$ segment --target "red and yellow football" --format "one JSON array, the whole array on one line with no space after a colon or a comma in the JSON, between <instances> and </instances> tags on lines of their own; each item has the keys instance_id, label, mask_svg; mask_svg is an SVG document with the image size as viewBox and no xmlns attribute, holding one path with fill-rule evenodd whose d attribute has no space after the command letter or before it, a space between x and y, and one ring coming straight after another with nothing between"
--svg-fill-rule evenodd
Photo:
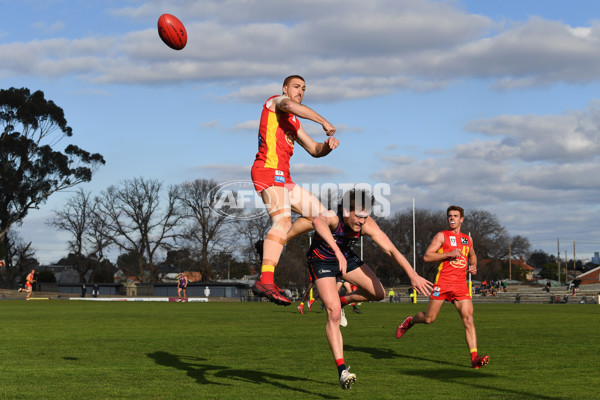
<instances>
[{"instance_id":1,"label":"red and yellow football","mask_svg":"<svg viewBox=\"0 0 600 400\"><path fill-rule=\"evenodd\" d=\"M163 42L172 49L179 50L183 49L187 43L187 33L184 25L178 18L170 14L162 14L159 18L157 23L158 33Z\"/></svg>"}]
</instances>

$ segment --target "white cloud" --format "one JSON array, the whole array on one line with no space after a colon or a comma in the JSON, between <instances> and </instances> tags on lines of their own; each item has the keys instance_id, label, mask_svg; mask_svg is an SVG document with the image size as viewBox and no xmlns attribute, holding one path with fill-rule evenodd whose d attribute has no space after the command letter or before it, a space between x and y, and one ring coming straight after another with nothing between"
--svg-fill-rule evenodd
<instances>
[{"instance_id":1,"label":"white cloud","mask_svg":"<svg viewBox=\"0 0 600 400\"><path fill-rule=\"evenodd\" d=\"M573 162L596 159L600 151L600 102L593 102L584 110L561 115L536 116L538 115L512 116L507 115L469 122L465 127L466 131L482 133L487 136L501 137L492 141L476 141L456 146L457 157L474 158L480 158L495 161L510 159L516 159L528 162L540 161L554 163Z\"/></svg>"},{"instance_id":2,"label":"white cloud","mask_svg":"<svg viewBox=\"0 0 600 400\"><path fill-rule=\"evenodd\" d=\"M58 21L51 24L50 25L45 22L41 21L32 24L32 28L33 28L43 33L48 34L54 34L65 29L65 25L62 21Z\"/></svg>"},{"instance_id":3,"label":"white cloud","mask_svg":"<svg viewBox=\"0 0 600 400\"><path fill-rule=\"evenodd\" d=\"M160 41L155 28L129 32L123 36L41 40L0 46L3 57L2 77L40 75L50 77L62 76L75 73L95 83L143 84L222 79L229 82L243 80L250 83L281 78L281 71L293 71L300 65L310 83L319 83L314 96L321 101L370 97L400 90L422 91L437 90L467 76L494 80L493 86L502 89L551 84L555 82L587 82L600 77L600 25L574 27L536 17L522 23L505 26L484 16L471 14L444 2L405 0L345 1L343 7L335 0L303 2L295 13L290 13L288 2L254 1L191 2L146 2L140 6L112 10L116 18L145 19L168 9L185 21L189 39L187 47L181 51L171 50ZM240 89L231 96L240 99L261 97L266 92L272 93L273 87L253 87ZM59 29L61 24L53 24L52 29Z\"/></svg>"}]
</instances>

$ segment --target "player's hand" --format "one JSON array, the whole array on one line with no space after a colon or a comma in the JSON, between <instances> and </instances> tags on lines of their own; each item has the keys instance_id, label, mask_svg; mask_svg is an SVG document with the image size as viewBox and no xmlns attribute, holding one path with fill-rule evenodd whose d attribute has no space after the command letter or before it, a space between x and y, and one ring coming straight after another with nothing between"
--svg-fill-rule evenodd
<instances>
[{"instance_id":1,"label":"player's hand","mask_svg":"<svg viewBox=\"0 0 600 400\"><path fill-rule=\"evenodd\" d=\"M433 287L433 283L425 279L418 275L414 276L416 277L411 278L411 284L414 289L419 293L424 295L429 296Z\"/></svg>"},{"instance_id":2,"label":"player's hand","mask_svg":"<svg viewBox=\"0 0 600 400\"><path fill-rule=\"evenodd\" d=\"M324 143L332 150L338 147L339 145L339 141L337 138L333 137L329 137Z\"/></svg>"},{"instance_id":3,"label":"player's hand","mask_svg":"<svg viewBox=\"0 0 600 400\"><path fill-rule=\"evenodd\" d=\"M458 259L462 257L462 254L461 250L457 249L452 249L448 254L450 259Z\"/></svg>"},{"instance_id":4,"label":"player's hand","mask_svg":"<svg viewBox=\"0 0 600 400\"><path fill-rule=\"evenodd\" d=\"M477 273L477 266L475 265L470 265L468 271L470 273L473 275L476 275Z\"/></svg>"},{"instance_id":5,"label":"player's hand","mask_svg":"<svg viewBox=\"0 0 600 400\"><path fill-rule=\"evenodd\" d=\"M322 125L324 130L327 135L328 136L332 136L336 132L336 128L328 122L326 120Z\"/></svg>"}]
</instances>

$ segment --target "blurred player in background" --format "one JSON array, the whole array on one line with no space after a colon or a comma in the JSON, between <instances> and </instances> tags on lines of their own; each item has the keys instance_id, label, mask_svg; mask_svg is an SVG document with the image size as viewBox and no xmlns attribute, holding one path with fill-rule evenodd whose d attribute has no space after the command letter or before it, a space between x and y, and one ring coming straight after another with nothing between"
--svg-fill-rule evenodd
<instances>
[{"instance_id":1,"label":"blurred player in background","mask_svg":"<svg viewBox=\"0 0 600 400\"><path fill-rule=\"evenodd\" d=\"M35 269L32 269L30 273L27 275L26 280L26 287L25 289L20 288L19 287L18 292L22 292L24 290L27 292L26 300L28 300L30 297L32 293L32 286L35 281Z\"/></svg>"},{"instance_id":2,"label":"blurred player in background","mask_svg":"<svg viewBox=\"0 0 600 400\"><path fill-rule=\"evenodd\" d=\"M189 282L189 281L184 271L180 275L178 282L178 302L187 301L187 286ZM183 296L182 298L182 294L183 292Z\"/></svg>"},{"instance_id":3,"label":"blurred player in background","mask_svg":"<svg viewBox=\"0 0 600 400\"><path fill-rule=\"evenodd\" d=\"M298 311L302 314L304 314L304 305L308 298L308 303L307 303L309 311L312 311L312 304L314 303L315 299L313 296L313 291L314 285L312 281L311 279L309 282L308 288L304 294L300 304L298 307ZM310 279L310 275L309 274L309 279Z\"/></svg>"}]
</instances>

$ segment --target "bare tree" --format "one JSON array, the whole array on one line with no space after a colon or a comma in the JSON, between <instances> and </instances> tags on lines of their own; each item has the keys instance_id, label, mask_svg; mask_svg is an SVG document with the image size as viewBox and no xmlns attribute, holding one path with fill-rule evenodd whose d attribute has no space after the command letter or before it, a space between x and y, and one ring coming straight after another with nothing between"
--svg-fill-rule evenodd
<instances>
[{"instance_id":1,"label":"bare tree","mask_svg":"<svg viewBox=\"0 0 600 400\"><path fill-rule=\"evenodd\" d=\"M525 260L528 258L531 252L531 244L528 238L519 235L515 235L510 239L511 245L511 258L521 258Z\"/></svg>"},{"instance_id":2,"label":"bare tree","mask_svg":"<svg viewBox=\"0 0 600 400\"><path fill-rule=\"evenodd\" d=\"M81 282L85 282L89 272L93 272L102 265L104 249L109 246L110 242L107 237L107 233L97 231L105 225L98 223L98 218L96 212L97 202L91 198L91 193L85 191L81 189L74 196L70 198L61 210L54 211L55 216L47 221L47 224L56 228L70 233L72 238L69 241L69 246L70 254L62 262L66 263L74 268L79 274Z\"/></svg>"},{"instance_id":3,"label":"bare tree","mask_svg":"<svg viewBox=\"0 0 600 400\"><path fill-rule=\"evenodd\" d=\"M199 251L201 272L204 280L211 280L213 273L210 263L211 255L215 252L221 252L232 249L236 239L235 225L231 223L240 212L230 205L221 203L215 194L219 186L215 180L199 179L192 182L186 182L180 185L177 194L177 199L182 209L182 213L190 222L182 235L183 239L189 242Z\"/></svg>"},{"instance_id":4,"label":"bare tree","mask_svg":"<svg viewBox=\"0 0 600 400\"><path fill-rule=\"evenodd\" d=\"M47 224L61 230L67 231L73 236L69 243L69 249L74 253L80 255L84 253L86 234L89 228L89 220L92 213L92 201L90 200L91 194L86 192L81 188L74 197L70 198L62 209L54 212L55 216L47 221Z\"/></svg>"},{"instance_id":5,"label":"bare tree","mask_svg":"<svg viewBox=\"0 0 600 400\"><path fill-rule=\"evenodd\" d=\"M30 269L36 268L39 264L35 258L35 251L32 247L32 243L24 241L19 234L11 229L9 229L4 239L4 243L6 244L6 257L4 260L6 265L2 270L1 278L2 278L2 287L12 288L18 277L20 277L26 272L32 271Z\"/></svg>"},{"instance_id":6,"label":"bare tree","mask_svg":"<svg viewBox=\"0 0 600 400\"><path fill-rule=\"evenodd\" d=\"M265 213L261 211L255 212L255 216L247 219L242 219L236 220L237 230L242 239L241 247L242 249L242 258L248 260L252 264L258 266L260 271L262 260L256 250L255 245L259 240L264 240L271 223L269 216Z\"/></svg>"},{"instance_id":7,"label":"bare tree","mask_svg":"<svg viewBox=\"0 0 600 400\"><path fill-rule=\"evenodd\" d=\"M176 229L181 217L176 201L177 195L177 187L169 188L166 205L161 208L161 194L162 184L156 180L145 180L141 177L130 180L125 180L119 187L111 186L97 198L97 216L104 225L101 230L107 232L109 239L123 251L136 254L138 260L137 271L125 271L134 275L143 282L154 281L158 278L158 270L153 261L158 249L170 249L177 234Z\"/></svg>"},{"instance_id":8,"label":"bare tree","mask_svg":"<svg viewBox=\"0 0 600 400\"><path fill-rule=\"evenodd\" d=\"M508 250L509 236L505 228L499 222L496 215L484 210L476 209L465 211L465 219L462 228L462 233L470 234L473 238L476 253L479 259L502 259L508 257Z\"/></svg>"}]
</instances>

